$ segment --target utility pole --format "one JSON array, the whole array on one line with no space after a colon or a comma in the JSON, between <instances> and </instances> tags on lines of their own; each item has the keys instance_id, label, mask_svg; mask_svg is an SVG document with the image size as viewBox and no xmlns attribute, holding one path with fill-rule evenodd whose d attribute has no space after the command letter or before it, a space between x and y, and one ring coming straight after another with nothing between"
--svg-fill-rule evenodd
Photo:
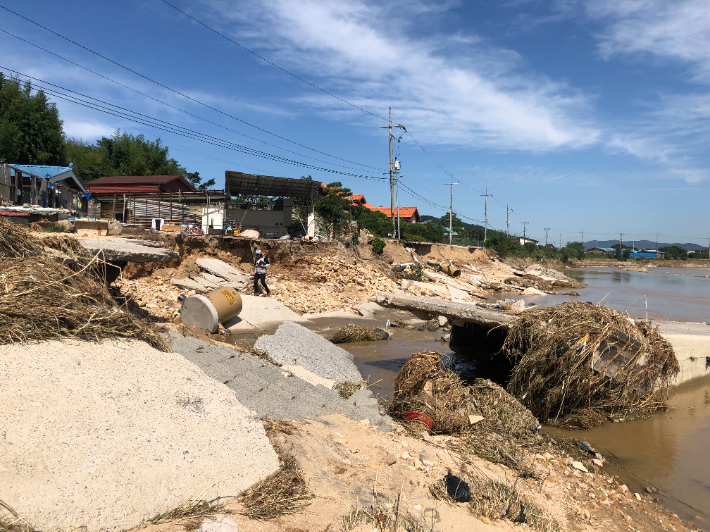
<instances>
[{"instance_id":1,"label":"utility pole","mask_svg":"<svg viewBox=\"0 0 710 532\"><path fill-rule=\"evenodd\" d=\"M506 210L507 214L506 221L506 235L509 236L510 236L509 231L509 214L512 210L513 209L509 209L508 204L506 204Z\"/></svg>"},{"instance_id":2,"label":"utility pole","mask_svg":"<svg viewBox=\"0 0 710 532\"><path fill-rule=\"evenodd\" d=\"M527 239L526 238L526 225L530 222L524 221L523 220L524 230L523 245L525 244Z\"/></svg>"},{"instance_id":3,"label":"utility pole","mask_svg":"<svg viewBox=\"0 0 710 532\"><path fill-rule=\"evenodd\" d=\"M393 227L393 237L396 233L395 218L395 201L394 180L395 164L393 160L393 146L392 142L394 138L392 132L392 128L402 128L406 133L406 129L402 124L393 125L391 115L391 106L389 109L389 126L380 126L377 128L384 128L389 130L389 172L390 180L391 202L391 215Z\"/></svg>"},{"instance_id":4,"label":"utility pole","mask_svg":"<svg viewBox=\"0 0 710 532\"><path fill-rule=\"evenodd\" d=\"M655 250L657 254L658 257L658 240L660 235L661 234L657 233L656 241L656 245Z\"/></svg>"},{"instance_id":5,"label":"utility pole","mask_svg":"<svg viewBox=\"0 0 710 532\"><path fill-rule=\"evenodd\" d=\"M560 233L559 238L560 236L559 243L559 249L562 249L561 238L562 235Z\"/></svg>"},{"instance_id":6,"label":"utility pole","mask_svg":"<svg viewBox=\"0 0 710 532\"><path fill-rule=\"evenodd\" d=\"M549 227L545 227L547 228L544 228L546 232L545 235L545 245L547 248L548 242L548 232L550 228Z\"/></svg>"},{"instance_id":7,"label":"utility pole","mask_svg":"<svg viewBox=\"0 0 710 532\"><path fill-rule=\"evenodd\" d=\"M583 253L587 250L585 250L584 241L584 233L583 228L581 232L582 240L582 251Z\"/></svg>"},{"instance_id":8,"label":"utility pole","mask_svg":"<svg viewBox=\"0 0 710 532\"><path fill-rule=\"evenodd\" d=\"M482 195L480 195L485 197L485 218L484 235L484 243L487 238L487 227L488 223L487 212L487 197L491 196L492 198L492 194L488 194L487 191L487 186L486 189L486 193Z\"/></svg>"},{"instance_id":9,"label":"utility pole","mask_svg":"<svg viewBox=\"0 0 710 532\"><path fill-rule=\"evenodd\" d=\"M620 253L623 258L623 233L620 233Z\"/></svg>"},{"instance_id":10,"label":"utility pole","mask_svg":"<svg viewBox=\"0 0 710 532\"><path fill-rule=\"evenodd\" d=\"M398 174L396 178L396 197L397 219L397 223L396 230L397 238L399 239L401 238L400 219L400 206L398 193L399 191L399 180L407 174Z\"/></svg>"},{"instance_id":11,"label":"utility pole","mask_svg":"<svg viewBox=\"0 0 710 532\"><path fill-rule=\"evenodd\" d=\"M450 223L449 230L450 228L449 237L449 245L453 244L452 243L453 229L452 225L453 217L453 184L460 184L457 182L453 182L453 174L451 174L450 189Z\"/></svg>"}]
</instances>

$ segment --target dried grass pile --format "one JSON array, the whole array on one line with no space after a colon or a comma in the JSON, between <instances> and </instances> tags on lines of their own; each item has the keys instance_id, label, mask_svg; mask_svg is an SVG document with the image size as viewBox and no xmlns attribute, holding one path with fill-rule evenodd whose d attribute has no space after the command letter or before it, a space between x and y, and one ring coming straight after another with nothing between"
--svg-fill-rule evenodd
<instances>
[{"instance_id":1,"label":"dried grass pile","mask_svg":"<svg viewBox=\"0 0 710 532\"><path fill-rule=\"evenodd\" d=\"M279 457L280 467L278 471L251 487L240 495L239 500L244 506L242 514L256 520L268 520L297 512L309 505L314 496L310 491L294 456L284 452L273 437L280 433L291 435L297 430L293 424L287 421L280 421L264 420L264 428Z\"/></svg>"},{"instance_id":2,"label":"dried grass pile","mask_svg":"<svg viewBox=\"0 0 710 532\"><path fill-rule=\"evenodd\" d=\"M653 327L642 321L634 321L626 315L608 308L586 303L568 302L557 306L526 311L512 324L502 351L516 362L507 390L543 421L564 426L588 428L614 419L620 420L634 418L664 407L669 382L680 370L672 347Z\"/></svg>"},{"instance_id":3,"label":"dried grass pile","mask_svg":"<svg viewBox=\"0 0 710 532\"><path fill-rule=\"evenodd\" d=\"M169 351L169 347L151 324L133 315L125 309L118 306L106 288L102 275L103 263L96 258L87 258L79 254L78 243L64 239L36 239L25 230L8 222L0 221L0 343L25 342L69 338L96 340L103 338L128 338L142 340L163 351ZM52 245L77 257L73 269L57 262L44 249L44 245Z\"/></svg>"},{"instance_id":4,"label":"dried grass pile","mask_svg":"<svg viewBox=\"0 0 710 532\"><path fill-rule=\"evenodd\" d=\"M485 379L477 379L471 384L467 384L451 369L446 367L436 350L413 355L403 366L395 381L395 394L390 410L391 415L401 418L409 412L421 413L433 422L431 432L441 434L460 435L448 443L450 447L465 454L475 454L493 462L506 464L524 475L532 476L533 472L522 460L526 452L548 443L539 433L540 424L527 408L497 384ZM420 432L424 427L421 416L411 416L410 426Z\"/></svg>"},{"instance_id":5,"label":"dried grass pile","mask_svg":"<svg viewBox=\"0 0 710 532\"><path fill-rule=\"evenodd\" d=\"M337 344L355 342L372 341L383 340L382 336L376 328L369 329L352 324L349 324L340 329L329 339L332 343Z\"/></svg>"}]
</instances>

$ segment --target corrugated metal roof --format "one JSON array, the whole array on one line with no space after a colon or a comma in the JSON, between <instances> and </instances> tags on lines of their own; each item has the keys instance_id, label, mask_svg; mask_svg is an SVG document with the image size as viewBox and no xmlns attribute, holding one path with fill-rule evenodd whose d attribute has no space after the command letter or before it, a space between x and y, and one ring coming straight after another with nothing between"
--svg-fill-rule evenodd
<instances>
[{"instance_id":1,"label":"corrugated metal roof","mask_svg":"<svg viewBox=\"0 0 710 532\"><path fill-rule=\"evenodd\" d=\"M38 165L23 165L13 164L12 167L23 172L48 179L67 172L73 172L73 167Z\"/></svg>"},{"instance_id":2,"label":"corrugated metal roof","mask_svg":"<svg viewBox=\"0 0 710 532\"><path fill-rule=\"evenodd\" d=\"M308 200L314 197L318 192L323 184L313 180L297 179L249 174L235 171L225 171L225 190L232 195L258 195L297 198Z\"/></svg>"},{"instance_id":3,"label":"corrugated metal roof","mask_svg":"<svg viewBox=\"0 0 710 532\"><path fill-rule=\"evenodd\" d=\"M181 180L191 188L195 189L190 183L186 181L184 177L179 175L154 175L150 176L106 176L87 183L88 186L119 185L144 184L157 185L166 184L177 180Z\"/></svg>"},{"instance_id":4,"label":"corrugated metal roof","mask_svg":"<svg viewBox=\"0 0 710 532\"><path fill-rule=\"evenodd\" d=\"M129 193L133 194L138 193L157 193L161 192L160 185L111 185L99 186L89 185L89 192L93 194L125 194Z\"/></svg>"}]
</instances>

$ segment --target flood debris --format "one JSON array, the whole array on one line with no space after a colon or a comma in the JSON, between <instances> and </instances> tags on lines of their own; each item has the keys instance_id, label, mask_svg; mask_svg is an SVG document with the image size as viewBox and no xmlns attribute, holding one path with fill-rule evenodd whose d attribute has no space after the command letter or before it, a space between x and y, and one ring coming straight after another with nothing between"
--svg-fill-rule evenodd
<instances>
[{"instance_id":1,"label":"flood debris","mask_svg":"<svg viewBox=\"0 0 710 532\"><path fill-rule=\"evenodd\" d=\"M530 411L500 386L487 379L477 379L468 385L449 367L445 365L440 354L436 350L413 355L403 366L395 381L395 394L389 413L394 417L401 419L411 418L407 423L413 432L420 432L424 426L423 416L432 421L431 434L457 435L447 443L451 449L463 454L472 454L493 462L507 465L524 476L535 476L535 472L523 460L527 452L547 443L547 439L540 434L540 423Z\"/></svg>"},{"instance_id":2,"label":"flood debris","mask_svg":"<svg viewBox=\"0 0 710 532\"><path fill-rule=\"evenodd\" d=\"M45 240L39 241L27 231L12 224L0 220L0 286L4 288L0 293L0 344L68 338L97 340L103 338L131 338L145 341L152 346L164 351L170 350L152 324L135 316L117 304L103 282L102 269L106 265L97 257L87 259L77 255L74 269L56 262L53 256L44 250ZM64 251L71 251L71 245L67 244Z\"/></svg>"},{"instance_id":3,"label":"flood debris","mask_svg":"<svg viewBox=\"0 0 710 532\"><path fill-rule=\"evenodd\" d=\"M535 415L546 422L563 426L588 428L611 420L632 419L665 407L669 383L679 370L679 365L671 345L649 324L608 308L586 303L568 302L557 306L526 311L510 326L503 350L516 364L507 388L515 396Z\"/></svg>"},{"instance_id":4,"label":"flood debris","mask_svg":"<svg viewBox=\"0 0 710 532\"><path fill-rule=\"evenodd\" d=\"M389 334L378 328L367 328L355 325L351 323L340 329L333 335L329 339L332 343L337 344L356 342L373 341L386 340Z\"/></svg>"}]
</instances>

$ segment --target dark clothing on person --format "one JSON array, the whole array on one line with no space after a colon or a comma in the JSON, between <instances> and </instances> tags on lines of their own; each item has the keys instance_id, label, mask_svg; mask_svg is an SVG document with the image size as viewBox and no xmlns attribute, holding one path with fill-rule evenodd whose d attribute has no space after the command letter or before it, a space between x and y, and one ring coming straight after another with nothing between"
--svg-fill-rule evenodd
<instances>
[{"instance_id":1,"label":"dark clothing on person","mask_svg":"<svg viewBox=\"0 0 710 532\"><path fill-rule=\"evenodd\" d=\"M268 296L270 294L270 290L266 283L266 269L269 265L265 258L257 253L257 259L255 264L254 287L254 294L257 295L261 293L261 290L259 286L259 281L266 291Z\"/></svg>"},{"instance_id":2,"label":"dark clothing on person","mask_svg":"<svg viewBox=\"0 0 710 532\"><path fill-rule=\"evenodd\" d=\"M259 285L260 281L268 295L270 294L270 290L266 284L266 273L255 273L254 278L254 290L255 296L261 292Z\"/></svg>"}]
</instances>

